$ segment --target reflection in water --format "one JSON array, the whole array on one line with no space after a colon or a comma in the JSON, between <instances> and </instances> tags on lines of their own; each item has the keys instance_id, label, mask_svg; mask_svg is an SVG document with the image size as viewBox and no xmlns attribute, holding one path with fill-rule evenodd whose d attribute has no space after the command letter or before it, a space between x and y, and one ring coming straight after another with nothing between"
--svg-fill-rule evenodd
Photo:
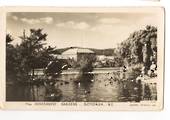
<instances>
[{"instance_id":1,"label":"reflection in water","mask_svg":"<svg viewBox=\"0 0 170 120\"><path fill-rule=\"evenodd\" d=\"M52 77L51 79L48 79L44 81L45 91L45 100L48 101L60 101L60 100L62 96L62 92L58 87L57 85L56 87L56 82L55 78Z\"/></svg>"},{"instance_id":2,"label":"reflection in water","mask_svg":"<svg viewBox=\"0 0 170 120\"><path fill-rule=\"evenodd\" d=\"M128 101L131 99L132 95L136 96L135 90L133 90L135 85L138 85L134 82L129 82L123 81L116 79L114 79L114 74L101 73L99 74L85 74L81 76L77 77L77 75L73 74L63 74L59 76L56 80L55 84L52 84L52 86L49 82L48 85L19 85L21 84L15 85L7 85L7 100L10 101L64 101L71 102L75 101L84 102L82 101L92 102L113 101L111 102L124 101ZM131 97L130 95L131 92Z\"/></svg>"},{"instance_id":3,"label":"reflection in water","mask_svg":"<svg viewBox=\"0 0 170 120\"><path fill-rule=\"evenodd\" d=\"M92 86L92 81L94 76L92 75L94 74L83 74L83 75L78 77L78 81L74 82L74 87L75 85L74 89L75 93L75 101L88 101L89 95L91 91L90 89Z\"/></svg>"}]
</instances>

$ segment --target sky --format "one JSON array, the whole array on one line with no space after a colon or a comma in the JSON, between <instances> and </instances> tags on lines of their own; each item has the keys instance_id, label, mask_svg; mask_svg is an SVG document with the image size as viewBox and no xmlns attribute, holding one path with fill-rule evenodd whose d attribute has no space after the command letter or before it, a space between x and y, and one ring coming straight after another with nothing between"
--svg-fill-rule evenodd
<instances>
[{"instance_id":1,"label":"sky","mask_svg":"<svg viewBox=\"0 0 170 120\"><path fill-rule=\"evenodd\" d=\"M42 28L44 33L48 33L47 40L47 46L51 45L50 46L58 48L73 47L98 48L98 49L113 48L117 46L121 41L126 40L130 34L141 29L144 29L146 25L152 25L157 26L158 22L158 18L157 14L152 13L148 12L124 12L102 13L76 13L56 12L11 12L7 14L7 21L6 25L7 25L6 31L12 35L14 39L13 44L19 44L22 40L18 37L23 35L23 30L25 30L27 35L29 35L29 30L32 28L39 29L37 28Z\"/></svg>"}]
</instances>

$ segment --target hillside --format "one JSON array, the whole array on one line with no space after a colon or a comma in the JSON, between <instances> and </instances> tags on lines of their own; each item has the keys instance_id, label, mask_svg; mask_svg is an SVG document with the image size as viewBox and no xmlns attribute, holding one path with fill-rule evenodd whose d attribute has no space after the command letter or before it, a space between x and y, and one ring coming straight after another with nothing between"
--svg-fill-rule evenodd
<instances>
[{"instance_id":1,"label":"hillside","mask_svg":"<svg viewBox=\"0 0 170 120\"><path fill-rule=\"evenodd\" d=\"M97 56L98 55L103 55L110 56L114 55L115 48L114 50L114 48L112 49L113 48L103 49L99 49L91 48L87 48L85 49L89 49L95 52ZM74 48L82 48L80 47L67 47L65 48L56 49L52 52L55 54L60 53L58 54L63 54L61 53L69 49Z\"/></svg>"}]
</instances>

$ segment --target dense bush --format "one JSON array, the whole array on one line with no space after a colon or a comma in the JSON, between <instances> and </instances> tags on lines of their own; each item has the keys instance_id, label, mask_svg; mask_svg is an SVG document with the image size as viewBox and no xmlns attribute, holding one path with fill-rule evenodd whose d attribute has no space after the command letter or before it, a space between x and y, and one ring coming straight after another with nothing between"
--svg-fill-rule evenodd
<instances>
[{"instance_id":1,"label":"dense bush","mask_svg":"<svg viewBox=\"0 0 170 120\"><path fill-rule=\"evenodd\" d=\"M122 61L123 59L123 64L126 65L131 66L137 64L144 64L144 65L147 71L148 70L150 66L152 61L157 62L157 28L153 26L149 26L148 24L145 29L137 31L136 31L130 35L127 39L122 42L117 49L117 56L121 56Z\"/></svg>"},{"instance_id":2,"label":"dense bush","mask_svg":"<svg viewBox=\"0 0 170 120\"><path fill-rule=\"evenodd\" d=\"M135 79L141 74L143 65L141 64L135 64L137 65L130 66L127 70L126 75L125 75L127 79L134 80Z\"/></svg>"},{"instance_id":3,"label":"dense bush","mask_svg":"<svg viewBox=\"0 0 170 120\"><path fill-rule=\"evenodd\" d=\"M7 80L19 81L23 81L28 80L29 75L27 74L31 71L35 71L33 70L37 68L42 68L46 66L50 59L52 59L52 57L49 53L50 51L49 49L44 47L44 43L42 42L46 41L46 37L47 35L46 33L42 33L42 29L30 29L30 35L28 36L25 35L25 33L20 37L22 41L21 43L15 46L10 43L13 41L13 40L11 35L7 34L6 37L6 66L7 76Z\"/></svg>"}]
</instances>

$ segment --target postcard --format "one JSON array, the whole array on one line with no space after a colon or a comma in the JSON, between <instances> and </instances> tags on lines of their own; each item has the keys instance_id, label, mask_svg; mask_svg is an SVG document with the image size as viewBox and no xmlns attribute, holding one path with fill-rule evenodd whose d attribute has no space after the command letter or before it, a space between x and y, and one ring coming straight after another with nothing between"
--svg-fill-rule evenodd
<instances>
[{"instance_id":1,"label":"postcard","mask_svg":"<svg viewBox=\"0 0 170 120\"><path fill-rule=\"evenodd\" d=\"M144 111L158 111L163 109L164 87L164 17L165 15L163 7L102 7L78 7L59 8L55 7L19 7L1 7L0 25L1 65L0 69L1 73L0 78L1 109L26 110L44 110L85 111L117 111L121 110Z\"/></svg>"}]
</instances>

